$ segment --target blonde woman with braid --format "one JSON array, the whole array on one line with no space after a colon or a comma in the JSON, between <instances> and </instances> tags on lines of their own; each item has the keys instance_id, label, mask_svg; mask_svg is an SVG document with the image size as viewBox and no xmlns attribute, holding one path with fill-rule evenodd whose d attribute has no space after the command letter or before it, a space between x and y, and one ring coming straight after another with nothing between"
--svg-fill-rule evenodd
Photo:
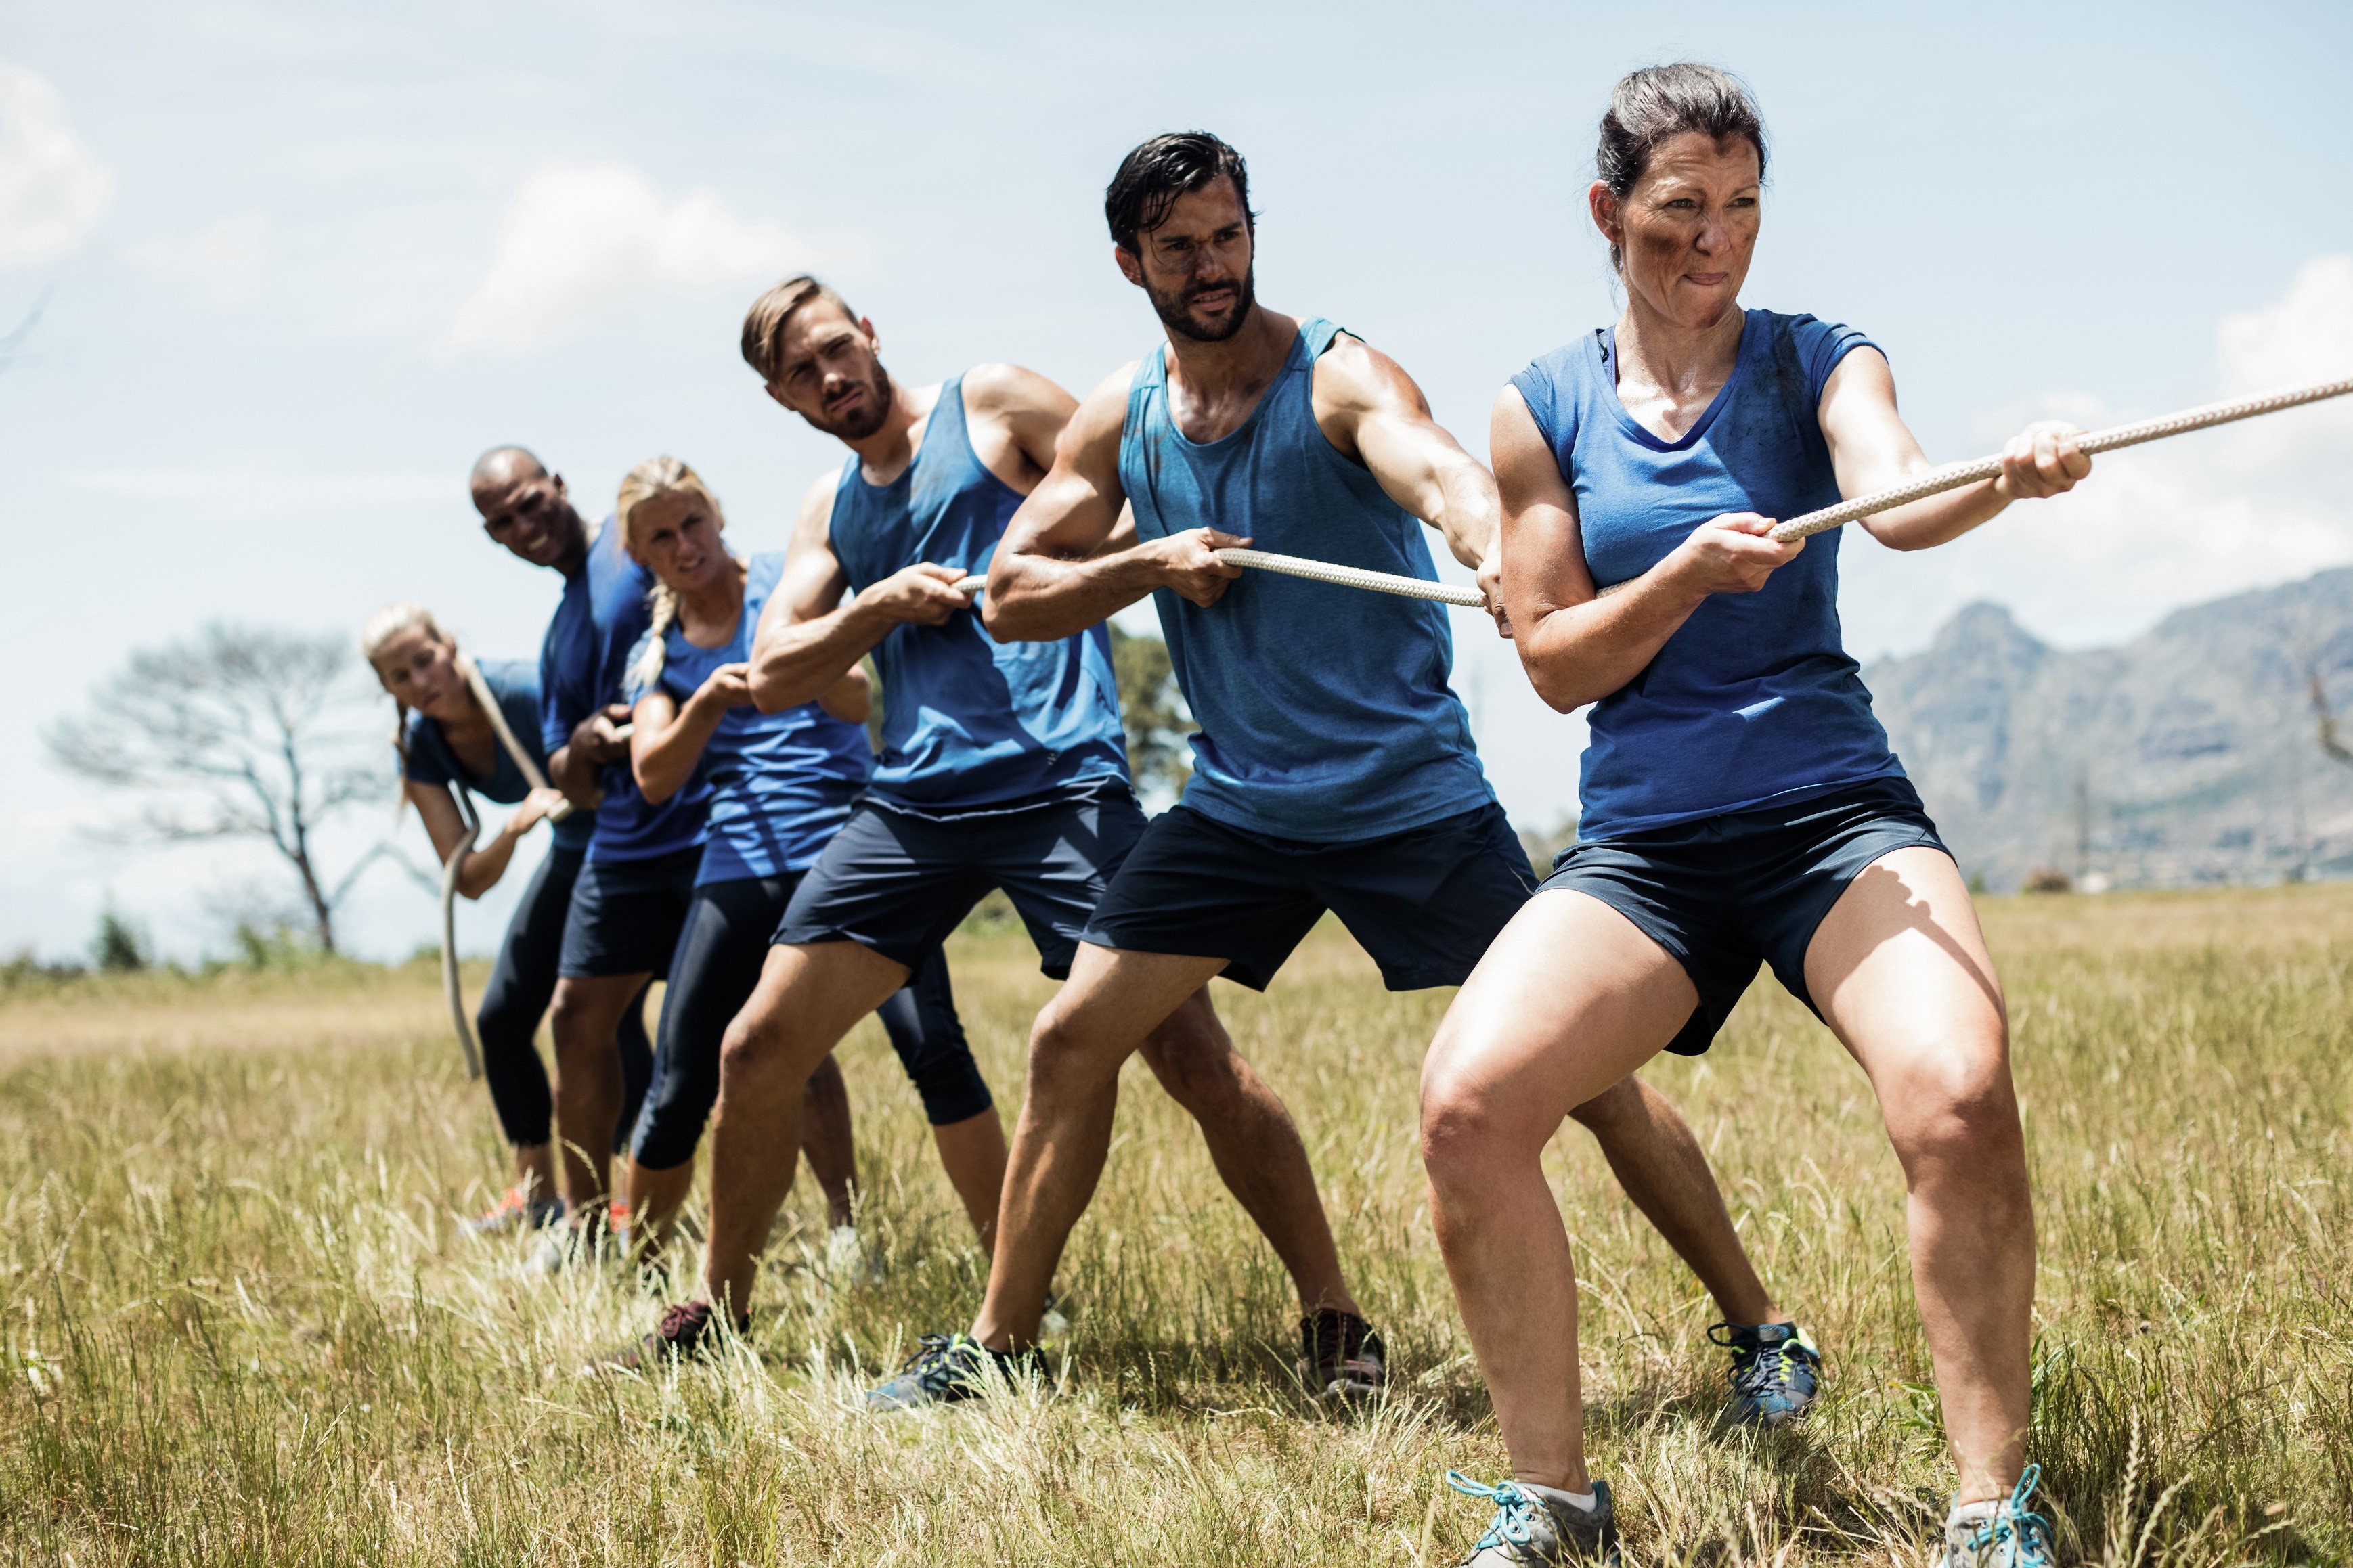
<instances>
[{"instance_id":1,"label":"blonde woman with braid","mask_svg":"<svg viewBox=\"0 0 2353 1568\"><path fill-rule=\"evenodd\" d=\"M632 1138L625 1190L634 1227L645 1234L674 1215L692 1186L692 1158L718 1091L722 1039L757 983L776 929L802 876L849 816L872 766L864 724L871 702L866 674L853 666L810 701L770 714L754 708L746 678L753 632L784 571L781 552L738 559L724 548L721 506L691 468L662 457L631 469L617 502L627 551L654 576L649 628L629 658L624 690L633 705L632 767L639 793L657 804L697 781L709 789L709 836L660 1016L655 1078ZM879 1012L936 1126L996 1115L955 1016L944 962L936 957ZM956 1183L984 1242L990 1236L1001 1165ZM828 1056L809 1085L842 1097L839 1068ZM837 1228L849 1222L845 1194L829 1193Z\"/></svg>"},{"instance_id":2,"label":"blonde woman with braid","mask_svg":"<svg viewBox=\"0 0 2353 1568\"><path fill-rule=\"evenodd\" d=\"M362 651L396 706L395 742L399 753L403 801L415 805L443 864L468 837L456 792L519 807L487 842L472 848L459 873L458 889L473 900L501 881L521 840L564 799L554 789L533 790L507 752L460 668L456 642L424 607L394 603L369 618L361 636ZM484 1074L497 1116L512 1152L513 1183L493 1209L465 1225L475 1235L544 1226L562 1219L550 1133L554 1104L548 1075L533 1040L554 994L566 914L595 821L584 811L554 825L549 850L531 877L502 942L477 1016ZM476 666L514 734L546 776L539 719L540 685L534 663L486 659ZM619 1044L627 1104L632 1117L648 1079L652 1053L638 1006L623 1015Z\"/></svg>"}]
</instances>

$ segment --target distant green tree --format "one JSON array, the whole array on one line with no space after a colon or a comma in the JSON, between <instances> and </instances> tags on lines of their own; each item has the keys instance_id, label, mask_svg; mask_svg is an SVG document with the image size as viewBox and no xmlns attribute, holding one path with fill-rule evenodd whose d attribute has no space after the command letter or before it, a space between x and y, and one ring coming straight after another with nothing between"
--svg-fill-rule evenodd
<instances>
[{"instance_id":1,"label":"distant green tree","mask_svg":"<svg viewBox=\"0 0 2353 1568\"><path fill-rule=\"evenodd\" d=\"M1149 795L1164 790L1171 795L1180 794L1189 774L1189 748L1185 739L1198 728L1185 703L1174 675L1169 651L1161 637L1128 634L1114 623L1110 629L1115 674L1131 770L1138 794Z\"/></svg>"},{"instance_id":2,"label":"distant green tree","mask_svg":"<svg viewBox=\"0 0 2353 1568\"><path fill-rule=\"evenodd\" d=\"M94 965L101 972L118 973L142 972L149 966L150 959L142 934L110 906L102 910L91 950Z\"/></svg>"}]
</instances>

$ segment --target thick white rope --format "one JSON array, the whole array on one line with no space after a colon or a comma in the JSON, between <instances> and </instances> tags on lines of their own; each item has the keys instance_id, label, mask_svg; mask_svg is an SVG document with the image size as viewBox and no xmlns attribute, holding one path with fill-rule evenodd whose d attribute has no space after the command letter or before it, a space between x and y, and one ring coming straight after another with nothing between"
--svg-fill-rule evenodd
<instances>
[{"instance_id":1,"label":"thick white rope","mask_svg":"<svg viewBox=\"0 0 2353 1568\"><path fill-rule=\"evenodd\" d=\"M455 941L454 913L461 868L477 843L480 826L463 784L456 784L451 793L466 831L443 867L441 970L445 991L470 1080L483 1077L480 1047L464 1002ZM455 661L479 707L489 720L498 741L533 791L551 787L537 763L514 735L494 694L470 658L459 650ZM552 823L564 820L575 809L567 799L547 813L544 819ZM625 739L634 731L631 725L618 726L616 737Z\"/></svg>"},{"instance_id":2,"label":"thick white rope","mask_svg":"<svg viewBox=\"0 0 2353 1568\"><path fill-rule=\"evenodd\" d=\"M2170 416L2085 435L2074 443L2078 450L2089 455L2140 444L2353 393L2353 376L2192 408ZM1999 456L1935 469L1909 482L1782 521L1770 531L1770 538L1787 542L1940 493L2000 477L2003 460Z\"/></svg>"},{"instance_id":3,"label":"thick white rope","mask_svg":"<svg viewBox=\"0 0 2353 1568\"><path fill-rule=\"evenodd\" d=\"M1214 552L1223 563L1268 571L1388 595L1429 600L1464 607L1483 608L1486 601L1479 591L1421 579L1247 548L1221 548Z\"/></svg>"}]
</instances>

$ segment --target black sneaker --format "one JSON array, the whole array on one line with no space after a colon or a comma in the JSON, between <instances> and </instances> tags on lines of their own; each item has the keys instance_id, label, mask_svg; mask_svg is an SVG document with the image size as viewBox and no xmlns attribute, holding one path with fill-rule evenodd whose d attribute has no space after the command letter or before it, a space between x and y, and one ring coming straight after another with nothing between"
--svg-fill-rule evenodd
<instances>
[{"instance_id":1,"label":"black sneaker","mask_svg":"<svg viewBox=\"0 0 2353 1568\"><path fill-rule=\"evenodd\" d=\"M1794 1322L1747 1326L1721 1321L1709 1329L1709 1339L1732 1352L1729 1377L1734 1397L1728 1415L1733 1423L1776 1426L1804 1413L1819 1397L1821 1363L1819 1350L1809 1335Z\"/></svg>"},{"instance_id":2,"label":"black sneaker","mask_svg":"<svg viewBox=\"0 0 2353 1568\"><path fill-rule=\"evenodd\" d=\"M1000 1380L1009 1387L1018 1374L1031 1372L1041 1377L1050 1375L1043 1353L1038 1347L1017 1352L994 1352L964 1333L922 1336L916 1352L902 1372L866 1394L866 1408L874 1415L977 1398Z\"/></svg>"},{"instance_id":3,"label":"black sneaker","mask_svg":"<svg viewBox=\"0 0 2353 1568\"><path fill-rule=\"evenodd\" d=\"M631 1371L653 1369L681 1359L709 1359L723 1342L723 1331L710 1303L699 1300L675 1304L665 1310L654 1329L637 1342L606 1358L599 1366L610 1370ZM748 1312L737 1317L733 1331L739 1336L748 1331L751 1318Z\"/></svg>"},{"instance_id":4,"label":"black sneaker","mask_svg":"<svg viewBox=\"0 0 2353 1568\"><path fill-rule=\"evenodd\" d=\"M1597 1564L1616 1568L1620 1562L1612 1500L1607 1482L1592 1481L1595 1502L1590 1510L1579 1510L1571 1503L1526 1490L1510 1480L1488 1488L1455 1471L1448 1471L1446 1480L1456 1491L1493 1501L1497 1509L1486 1531L1454 1568L1566 1568L1572 1564Z\"/></svg>"},{"instance_id":5,"label":"black sneaker","mask_svg":"<svg viewBox=\"0 0 2353 1568\"><path fill-rule=\"evenodd\" d=\"M1326 1307L1301 1320L1303 1351L1298 1369L1304 1386L1317 1397L1341 1401L1378 1397L1386 1389L1385 1344L1379 1336L1362 1317Z\"/></svg>"}]
</instances>

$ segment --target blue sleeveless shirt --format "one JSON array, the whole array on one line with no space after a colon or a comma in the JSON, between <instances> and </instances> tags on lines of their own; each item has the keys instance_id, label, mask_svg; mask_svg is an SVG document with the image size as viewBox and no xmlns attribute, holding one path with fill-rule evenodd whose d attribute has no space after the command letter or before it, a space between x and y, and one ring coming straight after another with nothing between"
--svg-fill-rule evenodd
<instances>
[{"instance_id":1,"label":"blue sleeveless shirt","mask_svg":"<svg viewBox=\"0 0 2353 1568\"><path fill-rule=\"evenodd\" d=\"M1477 759L1465 710L1449 686L1451 637L1441 605L1263 572L1247 572L1206 610L1165 588L1154 594L1177 681L1198 725L1184 805L1228 826L1280 838L1333 843L1377 838L1482 807L1493 799ZM1304 321L1282 368L1240 427L1210 444L1193 443L1169 415L1165 344L1140 366L1130 393L1118 465L1140 537L1152 540L1207 525L1253 538L1254 547L1434 581L1424 524L1388 499L1370 472L1336 451L1315 421L1312 403L1313 368L1341 330L1327 320Z\"/></svg>"},{"instance_id":2,"label":"blue sleeveless shirt","mask_svg":"<svg viewBox=\"0 0 2353 1568\"><path fill-rule=\"evenodd\" d=\"M700 885L752 878L777 878L807 868L844 822L871 768L871 755L864 729L834 718L813 701L768 715L749 705L729 708L707 742L691 787L707 789L709 837L696 879ZM706 648L692 644L677 624L666 628L659 688L682 706L721 665L749 661L754 629L782 574L786 556L775 552L752 555L748 563L743 606L733 637L721 647ZM633 672L650 641L650 632L632 650L628 667ZM631 676L626 698L633 705L647 693Z\"/></svg>"},{"instance_id":3,"label":"blue sleeveless shirt","mask_svg":"<svg viewBox=\"0 0 2353 1568\"><path fill-rule=\"evenodd\" d=\"M650 575L627 555L617 518L607 517L590 543L583 571L569 579L543 638L540 668L542 742L549 756L566 744L575 727L603 706L621 700L627 655L649 625ZM595 814L588 858L616 861L651 858L702 844L706 792L691 788L658 805L643 799L626 760L604 768L599 780L605 797Z\"/></svg>"},{"instance_id":4,"label":"blue sleeveless shirt","mask_svg":"<svg viewBox=\"0 0 2353 1568\"><path fill-rule=\"evenodd\" d=\"M943 626L900 624L872 651L882 679L882 749L869 794L878 805L919 812L947 812L1008 805L1062 790L1127 778L1127 764L1107 629L1101 626L1056 642L998 642L989 636L977 611L955 613ZM971 446L958 375L942 387L913 462L888 486L868 483L854 453L843 468L830 519L830 541L853 593L919 562L985 574L1006 526L1024 498L987 468Z\"/></svg>"},{"instance_id":5,"label":"blue sleeveless shirt","mask_svg":"<svg viewBox=\"0 0 2353 1568\"><path fill-rule=\"evenodd\" d=\"M1757 594L1709 596L1631 683L1595 705L1582 765L1580 840L1599 841L1699 819L1798 801L1862 781L1902 774L1853 661L1843 650L1836 605L1839 530L1818 534ZM1852 328L1756 310L1747 310L1734 372L1709 407L1681 439L1665 442L1630 418L1618 397L1613 331L1603 328L1536 361L1513 379L1575 493L1586 560L1598 587L1623 582L1651 569L1701 524L1720 514L1750 511L1781 521L1841 500L1817 413L1823 386L1844 355L1870 341Z\"/></svg>"},{"instance_id":6,"label":"blue sleeveless shirt","mask_svg":"<svg viewBox=\"0 0 2353 1568\"><path fill-rule=\"evenodd\" d=\"M403 774L410 782L426 785L461 786L491 802L512 805L524 800L530 784L503 745L493 742L494 765L488 777L473 774L448 742L439 721L412 711L407 721ZM476 665L516 740L544 774L547 762L540 725L540 687L534 665L522 660L479 660ZM576 813L551 826L554 846L575 853L586 849L595 822L591 814Z\"/></svg>"}]
</instances>

